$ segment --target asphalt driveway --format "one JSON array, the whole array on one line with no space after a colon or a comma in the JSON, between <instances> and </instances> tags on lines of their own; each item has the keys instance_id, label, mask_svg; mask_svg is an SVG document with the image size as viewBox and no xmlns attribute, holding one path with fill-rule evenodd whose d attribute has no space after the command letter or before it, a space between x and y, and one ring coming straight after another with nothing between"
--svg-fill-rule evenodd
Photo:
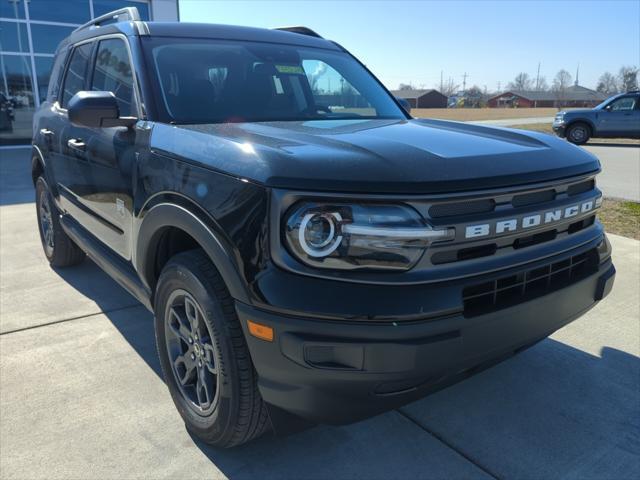
<instances>
[{"instance_id":1,"label":"asphalt driveway","mask_svg":"<svg viewBox=\"0 0 640 480\"><path fill-rule=\"evenodd\" d=\"M318 427L287 438L267 437L228 452L203 445L187 434L163 383L155 351L152 316L90 261L69 270L53 270L46 264L38 239L25 150L0 151L0 478L111 478L222 477L235 478L556 478L639 478L640 470L640 242L611 235L618 275L613 293L588 314L522 354L468 380L401 409L348 427Z\"/></svg>"}]
</instances>

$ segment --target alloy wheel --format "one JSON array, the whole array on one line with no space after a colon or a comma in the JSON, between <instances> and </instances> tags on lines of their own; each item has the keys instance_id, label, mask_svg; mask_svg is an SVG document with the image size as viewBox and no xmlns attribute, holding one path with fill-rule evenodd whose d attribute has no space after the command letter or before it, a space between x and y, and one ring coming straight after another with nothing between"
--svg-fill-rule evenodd
<instances>
[{"instance_id":1,"label":"alloy wheel","mask_svg":"<svg viewBox=\"0 0 640 480\"><path fill-rule=\"evenodd\" d=\"M203 311L193 296L184 290L178 289L170 294L165 315L165 332L166 346L173 375L177 385L183 397L191 409L199 415L207 415L214 409L218 399L219 383L216 348L210 328L204 317Z\"/></svg>"},{"instance_id":2,"label":"alloy wheel","mask_svg":"<svg viewBox=\"0 0 640 480\"><path fill-rule=\"evenodd\" d=\"M51 256L53 252L55 244L54 241L54 231L51 208L48 193L44 190L40 196L39 207L39 217L43 241L47 256Z\"/></svg>"}]
</instances>

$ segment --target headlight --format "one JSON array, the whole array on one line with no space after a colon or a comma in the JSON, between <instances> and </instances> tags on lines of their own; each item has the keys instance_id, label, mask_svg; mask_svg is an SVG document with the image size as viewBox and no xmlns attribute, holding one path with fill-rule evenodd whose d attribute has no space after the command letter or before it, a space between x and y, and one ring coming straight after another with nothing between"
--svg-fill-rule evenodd
<instances>
[{"instance_id":1,"label":"headlight","mask_svg":"<svg viewBox=\"0 0 640 480\"><path fill-rule=\"evenodd\" d=\"M408 270L416 264L431 242L452 239L455 233L453 229L433 229L416 210L406 205L364 204L323 204L306 202L293 207L285 219L284 241L290 251L296 258L309 266L344 270L367 269Z\"/></svg>"}]
</instances>

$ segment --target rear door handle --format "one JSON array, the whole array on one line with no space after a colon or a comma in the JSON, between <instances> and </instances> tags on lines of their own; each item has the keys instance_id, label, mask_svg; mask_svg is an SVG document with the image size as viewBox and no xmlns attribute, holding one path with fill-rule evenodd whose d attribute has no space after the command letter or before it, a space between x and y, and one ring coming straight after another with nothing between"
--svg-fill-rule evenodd
<instances>
[{"instance_id":1,"label":"rear door handle","mask_svg":"<svg viewBox=\"0 0 640 480\"><path fill-rule=\"evenodd\" d=\"M86 148L86 144L81 140L83 139L69 139L67 143L68 147L72 149L77 151L84 152Z\"/></svg>"}]
</instances>

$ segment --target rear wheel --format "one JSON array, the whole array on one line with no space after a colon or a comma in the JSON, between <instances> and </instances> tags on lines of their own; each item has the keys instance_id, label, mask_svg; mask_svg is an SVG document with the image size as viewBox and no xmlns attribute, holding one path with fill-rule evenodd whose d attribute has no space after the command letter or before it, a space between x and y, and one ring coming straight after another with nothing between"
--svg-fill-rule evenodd
<instances>
[{"instance_id":1,"label":"rear wheel","mask_svg":"<svg viewBox=\"0 0 640 480\"><path fill-rule=\"evenodd\" d=\"M257 387L257 377L231 297L220 275L208 258L200 249L175 255L167 264L160 275L156 291L155 310L156 341L164 376L172 398L188 429L207 443L222 447L232 447L246 442L264 433L268 428L267 412Z\"/></svg>"},{"instance_id":2,"label":"rear wheel","mask_svg":"<svg viewBox=\"0 0 640 480\"><path fill-rule=\"evenodd\" d=\"M38 224L41 241L45 255L52 266L59 267L64 267L76 265L82 262L86 255L68 236L60 224L60 214L54 203L46 182L43 177L39 177L36 182L36 203Z\"/></svg>"},{"instance_id":3,"label":"rear wheel","mask_svg":"<svg viewBox=\"0 0 640 480\"><path fill-rule=\"evenodd\" d=\"M584 123L577 123L569 126L566 132L566 137L570 142L578 145L582 145L588 141L591 135L590 129L588 125Z\"/></svg>"}]
</instances>

